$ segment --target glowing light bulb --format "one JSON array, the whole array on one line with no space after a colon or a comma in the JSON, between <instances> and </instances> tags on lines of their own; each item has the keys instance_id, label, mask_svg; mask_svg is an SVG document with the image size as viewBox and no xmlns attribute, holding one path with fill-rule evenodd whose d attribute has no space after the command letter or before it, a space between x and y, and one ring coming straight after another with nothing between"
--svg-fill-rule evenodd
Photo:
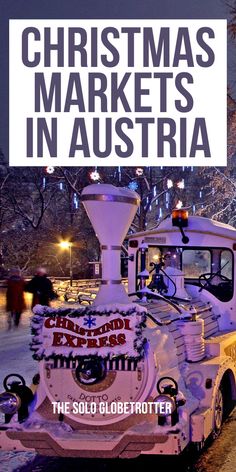
<instances>
[{"instance_id":1,"label":"glowing light bulb","mask_svg":"<svg viewBox=\"0 0 236 472\"><path fill-rule=\"evenodd\" d=\"M138 176L142 176L144 171L143 170L142 168L137 168L136 171L136 175Z\"/></svg>"},{"instance_id":2,"label":"glowing light bulb","mask_svg":"<svg viewBox=\"0 0 236 472\"><path fill-rule=\"evenodd\" d=\"M176 208L179 209L181 209L183 205L183 202L180 200L179 199L176 205Z\"/></svg>"},{"instance_id":3,"label":"glowing light bulb","mask_svg":"<svg viewBox=\"0 0 236 472\"><path fill-rule=\"evenodd\" d=\"M177 187L180 189L184 189L185 187L184 179L180 180L182 181L177 182Z\"/></svg>"},{"instance_id":4,"label":"glowing light bulb","mask_svg":"<svg viewBox=\"0 0 236 472\"><path fill-rule=\"evenodd\" d=\"M47 168L46 166L46 172L49 174L53 174L55 170L56 169L52 166L48 166Z\"/></svg>"},{"instance_id":5,"label":"glowing light bulb","mask_svg":"<svg viewBox=\"0 0 236 472\"><path fill-rule=\"evenodd\" d=\"M160 255L157 254L153 255L153 259L154 261L158 261L159 260L159 256Z\"/></svg>"},{"instance_id":6,"label":"glowing light bulb","mask_svg":"<svg viewBox=\"0 0 236 472\"><path fill-rule=\"evenodd\" d=\"M94 181L98 181L100 179L100 175L98 171L96 170L90 173L90 178Z\"/></svg>"}]
</instances>

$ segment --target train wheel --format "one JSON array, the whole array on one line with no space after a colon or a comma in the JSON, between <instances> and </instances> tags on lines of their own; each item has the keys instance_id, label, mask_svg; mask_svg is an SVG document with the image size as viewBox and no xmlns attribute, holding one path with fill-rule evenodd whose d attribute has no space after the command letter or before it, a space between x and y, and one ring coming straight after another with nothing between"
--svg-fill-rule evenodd
<instances>
[{"instance_id":1,"label":"train wheel","mask_svg":"<svg viewBox=\"0 0 236 472\"><path fill-rule=\"evenodd\" d=\"M216 436L220 433L223 422L224 416L224 399L222 391L222 386L220 386L216 394L214 409L214 435L216 435Z\"/></svg>"}]
</instances>

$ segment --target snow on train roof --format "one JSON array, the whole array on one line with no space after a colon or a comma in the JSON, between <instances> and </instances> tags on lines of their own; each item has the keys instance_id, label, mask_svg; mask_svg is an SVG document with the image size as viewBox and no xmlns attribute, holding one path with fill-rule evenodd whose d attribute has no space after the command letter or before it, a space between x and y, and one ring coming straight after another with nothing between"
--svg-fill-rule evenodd
<instances>
[{"instance_id":1,"label":"snow on train roof","mask_svg":"<svg viewBox=\"0 0 236 472\"><path fill-rule=\"evenodd\" d=\"M191 231L208 232L218 235L231 238L236 239L236 229L230 225L226 224L213 220L204 217L196 216L190 216L188 220L188 226L185 230L186 232ZM160 232L179 231L178 227L172 227L172 221L171 217L168 217L159 224L159 226L154 229L136 233L128 236L131 238L138 237L144 235L156 234Z\"/></svg>"}]
</instances>

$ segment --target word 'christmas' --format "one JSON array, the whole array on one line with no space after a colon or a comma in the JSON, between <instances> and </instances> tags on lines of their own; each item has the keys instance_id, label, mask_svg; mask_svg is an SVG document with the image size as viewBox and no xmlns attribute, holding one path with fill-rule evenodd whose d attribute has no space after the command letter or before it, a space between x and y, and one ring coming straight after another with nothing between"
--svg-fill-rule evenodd
<instances>
[{"instance_id":1,"label":"word 'christmas'","mask_svg":"<svg viewBox=\"0 0 236 472\"><path fill-rule=\"evenodd\" d=\"M44 67L52 67L55 58L58 67L96 67L100 65L107 67L116 67L122 59L122 55L125 55L125 66L134 67L141 57L142 67L158 67L162 64L166 67L177 67L184 61L189 68L198 65L202 67L209 67L213 64L215 56L209 43L211 39L215 37L213 29L207 26L199 28L194 36L187 27L179 27L176 32L171 31L171 27L163 27L156 29L149 27L123 27L119 30L114 27L106 27L99 31L97 27L92 27L88 30L79 26L66 28L58 27L54 31L49 27L44 27L42 31L34 27L25 28L22 35L22 61L26 67L36 67L43 64ZM198 47L198 52L194 54L192 45L193 41ZM136 52L140 45L140 35L141 37L141 50L138 49L138 58ZM176 45L173 49L170 44ZM99 52L104 49L104 54Z\"/></svg>"}]
</instances>

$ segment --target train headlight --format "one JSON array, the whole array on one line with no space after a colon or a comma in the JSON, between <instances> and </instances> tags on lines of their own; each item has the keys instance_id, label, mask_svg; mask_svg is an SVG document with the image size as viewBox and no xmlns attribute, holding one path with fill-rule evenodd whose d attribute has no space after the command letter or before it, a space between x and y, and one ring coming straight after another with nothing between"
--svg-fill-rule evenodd
<instances>
[{"instance_id":1,"label":"train headlight","mask_svg":"<svg viewBox=\"0 0 236 472\"><path fill-rule=\"evenodd\" d=\"M0 411L5 414L5 423L9 423L13 415L18 411L18 421L21 422L25 421L29 414L28 407L32 401L34 397L32 390L28 387L26 385L24 378L18 374L13 373L6 376L3 381L3 385L6 390L0 396ZM13 377L14 381L13 379L10 383L9 379Z\"/></svg>"},{"instance_id":2,"label":"train headlight","mask_svg":"<svg viewBox=\"0 0 236 472\"><path fill-rule=\"evenodd\" d=\"M173 413L176 409L176 404L174 399L168 395L162 394L161 394L157 396L154 401L156 404L156 411L158 415L164 417L172 415Z\"/></svg>"},{"instance_id":3,"label":"train headlight","mask_svg":"<svg viewBox=\"0 0 236 472\"><path fill-rule=\"evenodd\" d=\"M104 361L101 359L88 358L83 360L77 365L76 372L75 371L76 377L80 383L87 385L89 385L97 383L101 381L105 378L106 372Z\"/></svg>"},{"instance_id":4,"label":"train headlight","mask_svg":"<svg viewBox=\"0 0 236 472\"><path fill-rule=\"evenodd\" d=\"M14 415L19 409L21 405L21 401L18 395L15 394L10 392L4 392L0 394L0 412L6 415Z\"/></svg>"}]
</instances>

